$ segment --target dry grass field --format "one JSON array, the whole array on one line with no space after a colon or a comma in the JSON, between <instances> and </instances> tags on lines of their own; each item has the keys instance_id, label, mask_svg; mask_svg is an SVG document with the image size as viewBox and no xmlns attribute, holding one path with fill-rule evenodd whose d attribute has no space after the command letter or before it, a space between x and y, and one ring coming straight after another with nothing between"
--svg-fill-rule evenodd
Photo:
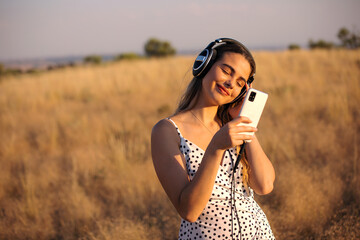
<instances>
[{"instance_id":1,"label":"dry grass field","mask_svg":"<svg viewBox=\"0 0 360 240\"><path fill-rule=\"evenodd\" d=\"M153 169L150 153L150 134L152 126L160 119L172 113L181 94L191 77L192 56L160 59L125 61L94 66L81 66L42 73L0 78L0 239L93 239L102 240L125 239L176 239L179 226L179 218L160 186ZM360 51L335 50L327 51L255 52L258 69L254 87L269 93L269 99L261 121L257 135L274 165L277 175L274 191L268 195L255 197L267 215L277 239L360 239L360 233L360 105Z\"/></svg>"}]
</instances>

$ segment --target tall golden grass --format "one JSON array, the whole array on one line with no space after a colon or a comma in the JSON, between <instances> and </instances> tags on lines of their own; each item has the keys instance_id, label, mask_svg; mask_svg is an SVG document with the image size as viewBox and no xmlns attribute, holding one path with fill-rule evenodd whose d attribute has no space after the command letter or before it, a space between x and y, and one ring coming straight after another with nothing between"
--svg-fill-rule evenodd
<instances>
[{"instance_id":1,"label":"tall golden grass","mask_svg":"<svg viewBox=\"0 0 360 240\"><path fill-rule=\"evenodd\" d=\"M179 226L179 217L164 193L155 175L150 156L150 134L152 126L160 119L172 113L181 94L191 77L191 68L194 57L177 57L173 58L127 61L96 66L81 66L32 75L9 76L0 80L0 239L176 239ZM360 237L360 169L359 165L360 121L360 51L335 50L327 51L309 51L255 52L258 69L254 87L269 93L269 99L259 126L258 137L274 165L277 175L274 192L257 198L268 217L276 237L280 239L355 239Z\"/></svg>"}]
</instances>

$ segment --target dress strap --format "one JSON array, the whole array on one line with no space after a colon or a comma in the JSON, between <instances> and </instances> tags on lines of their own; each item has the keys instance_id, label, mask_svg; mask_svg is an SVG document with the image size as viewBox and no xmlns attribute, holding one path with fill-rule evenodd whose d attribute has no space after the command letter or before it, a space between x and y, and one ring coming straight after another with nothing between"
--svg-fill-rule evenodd
<instances>
[{"instance_id":1,"label":"dress strap","mask_svg":"<svg viewBox=\"0 0 360 240\"><path fill-rule=\"evenodd\" d=\"M175 122L170 118L167 118L167 120L168 120L173 124L177 131L179 136L182 137L182 134L181 134L179 129Z\"/></svg>"}]
</instances>

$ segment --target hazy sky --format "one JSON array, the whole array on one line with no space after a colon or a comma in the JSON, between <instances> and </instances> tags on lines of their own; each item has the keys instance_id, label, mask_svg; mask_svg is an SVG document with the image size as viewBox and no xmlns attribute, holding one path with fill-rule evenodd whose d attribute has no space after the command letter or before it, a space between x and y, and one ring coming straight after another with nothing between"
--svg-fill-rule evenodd
<instances>
[{"instance_id":1,"label":"hazy sky","mask_svg":"<svg viewBox=\"0 0 360 240\"><path fill-rule=\"evenodd\" d=\"M360 31L360 0L222 0L167 0L130 0L126 1L118 0L0 0L0 60L8 60L28 58L96 54L114 54L132 51L142 54L144 43L151 37L155 37L161 40L169 40L178 51L191 50L199 50L206 46L210 41L219 37L232 37L242 42L250 48L273 47L286 47L291 43L297 43L305 47L310 39L316 40L323 39L329 41L338 42L336 35L340 28L344 26L351 30Z\"/></svg>"}]
</instances>

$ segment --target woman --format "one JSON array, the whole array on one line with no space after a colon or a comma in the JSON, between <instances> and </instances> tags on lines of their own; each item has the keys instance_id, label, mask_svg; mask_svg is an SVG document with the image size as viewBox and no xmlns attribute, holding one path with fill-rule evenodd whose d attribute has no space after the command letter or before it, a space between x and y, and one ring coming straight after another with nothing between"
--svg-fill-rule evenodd
<instances>
[{"instance_id":1,"label":"woman","mask_svg":"<svg viewBox=\"0 0 360 240\"><path fill-rule=\"evenodd\" d=\"M255 135L240 134L244 132L257 132L255 128L238 124L251 122L251 119L237 116L242 100L243 93L249 88L248 83L252 81L255 73L255 62L250 52L240 43L232 39L222 38L211 43L199 55L194 64L193 70L194 78L190 83L174 115L160 121L153 127L151 142L153 163L159 179L166 193L182 219L179 234L179 239L274 239L269 223L264 213L254 200L253 191L260 195L267 194L272 191L275 174L273 166L265 154ZM245 140L251 140L246 146L238 168L235 172L233 168L238 155L238 146L242 145Z\"/></svg>"}]
</instances>

